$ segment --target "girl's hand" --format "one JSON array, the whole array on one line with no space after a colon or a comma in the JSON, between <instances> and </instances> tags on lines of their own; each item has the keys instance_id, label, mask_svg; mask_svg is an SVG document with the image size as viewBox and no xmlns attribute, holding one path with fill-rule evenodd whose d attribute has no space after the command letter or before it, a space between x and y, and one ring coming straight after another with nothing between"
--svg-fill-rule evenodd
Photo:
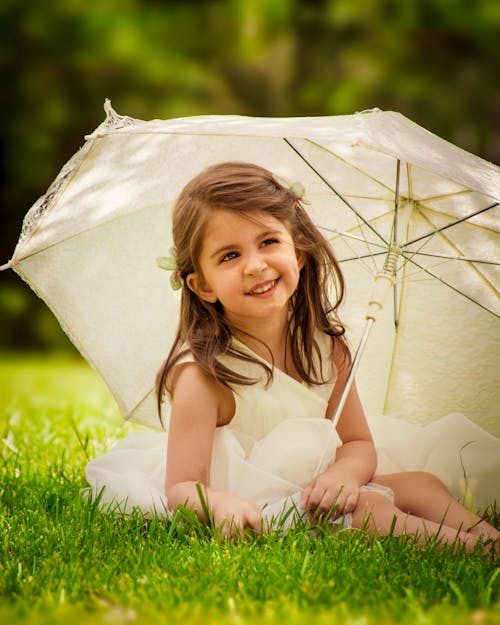
<instances>
[{"instance_id":1,"label":"girl's hand","mask_svg":"<svg viewBox=\"0 0 500 625\"><path fill-rule=\"evenodd\" d=\"M249 528L254 530L259 533L265 529L263 523L261 511L257 505L250 501L228 492L216 492L212 491L210 498L210 503L214 524L222 536L236 538L243 535L245 530Z\"/></svg>"},{"instance_id":2,"label":"girl's hand","mask_svg":"<svg viewBox=\"0 0 500 625\"><path fill-rule=\"evenodd\" d=\"M301 501L303 508L313 513L313 517L318 517L326 514L331 513L333 518L353 511L357 505L360 485L354 476L339 466L334 465L316 477L304 490L302 494Z\"/></svg>"}]
</instances>

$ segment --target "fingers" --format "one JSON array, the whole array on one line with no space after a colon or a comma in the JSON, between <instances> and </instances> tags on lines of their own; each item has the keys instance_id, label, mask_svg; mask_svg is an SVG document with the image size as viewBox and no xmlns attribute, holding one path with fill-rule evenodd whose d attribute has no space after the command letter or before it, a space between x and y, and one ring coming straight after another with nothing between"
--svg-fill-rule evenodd
<instances>
[{"instance_id":1,"label":"fingers","mask_svg":"<svg viewBox=\"0 0 500 625\"><path fill-rule=\"evenodd\" d=\"M313 481L306 487L302 493L301 498L301 504L303 508L308 509L309 509L310 501L310 496L313 489L315 485L315 481Z\"/></svg>"},{"instance_id":2,"label":"fingers","mask_svg":"<svg viewBox=\"0 0 500 625\"><path fill-rule=\"evenodd\" d=\"M243 520L243 529L250 528L259 533L263 528L262 514L259 508L255 507L254 509L248 512L245 516Z\"/></svg>"},{"instance_id":3,"label":"fingers","mask_svg":"<svg viewBox=\"0 0 500 625\"><path fill-rule=\"evenodd\" d=\"M309 485L304 493L305 496L303 497L304 507L308 510L323 514L329 511L332 507L336 506L338 508L343 504L342 487L338 489L328 487L319 481L315 481Z\"/></svg>"},{"instance_id":4,"label":"fingers","mask_svg":"<svg viewBox=\"0 0 500 625\"><path fill-rule=\"evenodd\" d=\"M266 533L270 530L267 522L263 520L261 512L259 508L255 506L249 506L248 508L232 515L229 521L226 517L217 525L217 529L220 535L224 538L244 538L246 530L251 530L257 533Z\"/></svg>"},{"instance_id":5,"label":"fingers","mask_svg":"<svg viewBox=\"0 0 500 625\"><path fill-rule=\"evenodd\" d=\"M359 496L359 489L348 490L342 486L333 489L314 482L304 490L302 498L302 504L305 509L314 512L314 516L322 516L326 514L334 518L342 514L346 514L353 511L357 504Z\"/></svg>"},{"instance_id":6,"label":"fingers","mask_svg":"<svg viewBox=\"0 0 500 625\"><path fill-rule=\"evenodd\" d=\"M344 513L348 513L353 512L357 505L359 497L359 490L356 492L352 493L346 498L346 502L344 508Z\"/></svg>"}]
</instances>

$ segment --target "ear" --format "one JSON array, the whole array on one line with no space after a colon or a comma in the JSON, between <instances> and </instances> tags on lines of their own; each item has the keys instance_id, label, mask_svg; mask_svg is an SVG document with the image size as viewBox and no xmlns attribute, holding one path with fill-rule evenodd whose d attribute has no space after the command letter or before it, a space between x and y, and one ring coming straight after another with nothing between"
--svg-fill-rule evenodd
<instances>
[{"instance_id":1,"label":"ear","mask_svg":"<svg viewBox=\"0 0 500 625\"><path fill-rule=\"evenodd\" d=\"M190 273L186 278L186 283L189 289L197 295L201 299L208 302L213 303L217 302L217 297L210 287L201 275L197 273Z\"/></svg>"},{"instance_id":2,"label":"ear","mask_svg":"<svg viewBox=\"0 0 500 625\"><path fill-rule=\"evenodd\" d=\"M303 251L296 248L295 252L299 269L299 271L304 267L306 259L306 253Z\"/></svg>"}]
</instances>

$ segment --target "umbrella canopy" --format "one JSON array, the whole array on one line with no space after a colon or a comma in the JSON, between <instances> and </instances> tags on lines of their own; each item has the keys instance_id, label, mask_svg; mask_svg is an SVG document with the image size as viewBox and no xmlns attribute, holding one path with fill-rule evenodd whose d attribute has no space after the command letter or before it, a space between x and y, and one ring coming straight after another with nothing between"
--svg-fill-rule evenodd
<instances>
[{"instance_id":1,"label":"umbrella canopy","mask_svg":"<svg viewBox=\"0 0 500 625\"><path fill-rule=\"evenodd\" d=\"M330 240L346 274L347 298L342 313L354 346L362 334L374 274L384 268L390 250L396 283L370 338L358 372L358 386L367 411L388 414L421 424L458 410L493 434L500 435L500 391L498 341L500 334L499 275L500 169L442 140L397 113L374 110L347 116L278 119L231 116L207 116L145 122L116 114L106 102L107 119L87 138L81 150L67 163L45 195L28 212L10 266L44 299L81 353L103 377L117 401L124 418L159 427L155 406L154 380L175 335L180 295L170 289L168 275L157 267L156 258L166 254L171 244L171 208L182 187L206 166L234 159L256 163L305 188L309 214Z\"/></svg>"}]
</instances>

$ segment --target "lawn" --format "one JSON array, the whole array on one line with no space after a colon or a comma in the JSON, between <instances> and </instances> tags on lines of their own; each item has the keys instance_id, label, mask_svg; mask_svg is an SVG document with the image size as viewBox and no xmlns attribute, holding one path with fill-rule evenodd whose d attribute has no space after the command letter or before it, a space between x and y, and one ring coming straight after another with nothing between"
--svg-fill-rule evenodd
<instances>
[{"instance_id":1,"label":"lawn","mask_svg":"<svg viewBox=\"0 0 500 625\"><path fill-rule=\"evenodd\" d=\"M85 487L84 468L88 458L103 452L117 439L133 429L131 425L121 427L117 407L97 375L82 362L71 358L4 356L0 358L0 623L67 624L91 625L133 623L274 624L339 623L343 625L408 624L454 624L486 625L500 622L500 569L491 556L441 548L435 542L419 548L412 541L394 538L371 539L361 532L343 531L333 536L323 531L313 538L308 530L299 528L286 535L274 535L235 542L218 540L208 531L189 523L180 515L170 521L103 515L81 492Z\"/></svg>"}]
</instances>

